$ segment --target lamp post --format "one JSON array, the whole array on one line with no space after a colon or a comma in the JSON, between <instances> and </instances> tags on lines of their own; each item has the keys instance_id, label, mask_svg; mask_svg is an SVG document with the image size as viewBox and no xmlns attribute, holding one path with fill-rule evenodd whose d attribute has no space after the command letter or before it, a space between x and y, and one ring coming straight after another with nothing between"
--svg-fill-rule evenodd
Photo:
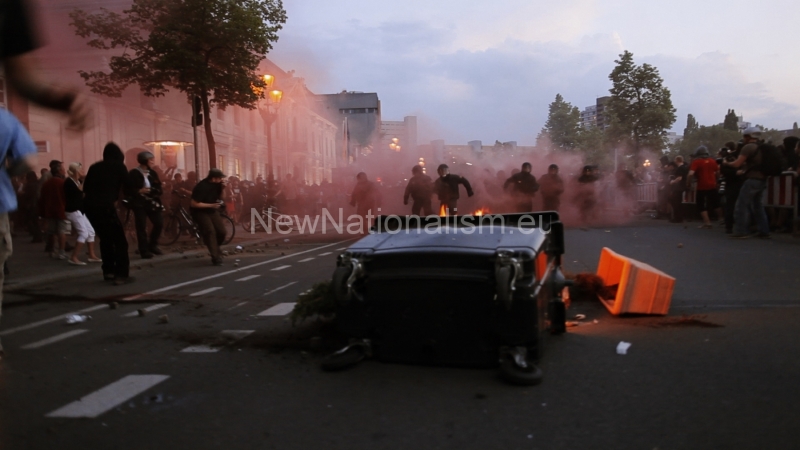
<instances>
[{"instance_id":1,"label":"lamp post","mask_svg":"<svg viewBox=\"0 0 800 450\"><path fill-rule=\"evenodd\" d=\"M262 78L264 82L267 93L263 108L260 104L258 110L265 123L267 134L267 147L269 172L267 175L267 188L268 198L270 202L273 200L275 183L274 172L272 135L272 125L277 120L278 112L282 98L283 92L276 89L271 89L275 79L273 75L263 75Z\"/></svg>"}]
</instances>

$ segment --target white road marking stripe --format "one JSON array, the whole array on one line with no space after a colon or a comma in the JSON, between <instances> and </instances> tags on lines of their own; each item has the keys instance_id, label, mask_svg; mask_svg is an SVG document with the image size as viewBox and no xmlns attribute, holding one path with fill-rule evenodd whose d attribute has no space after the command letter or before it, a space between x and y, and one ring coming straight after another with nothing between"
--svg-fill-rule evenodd
<instances>
[{"instance_id":1,"label":"white road marking stripe","mask_svg":"<svg viewBox=\"0 0 800 450\"><path fill-rule=\"evenodd\" d=\"M326 256L332 254L332 252L328 252L320 254L317 256Z\"/></svg>"},{"instance_id":2,"label":"white road marking stripe","mask_svg":"<svg viewBox=\"0 0 800 450\"><path fill-rule=\"evenodd\" d=\"M227 309L229 311L236 308L244 305L248 303L247 301L240 303L232 307Z\"/></svg>"},{"instance_id":3,"label":"white road marking stripe","mask_svg":"<svg viewBox=\"0 0 800 450\"><path fill-rule=\"evenodd\" d=\"M316 259L313 257L309 257L311 258L306 258L302 260L300 260L297 262L304 263L302 262L306 262Z\"/></svg>"},{"instance_id":4,"label":"white road marking stripe","mask_svg":"<svg viewBox=\"0 0 800 450\"><path fill-rule=\"evenodd\" d=\"M77 329L64 333L42 340L29 344L25 345L20 348L25 349L34 349L42 347L46 345L70 338L71 337L79 335L89 331L85 329Z\"/></svg>"},{"instance_id":5,"label":"white road marking stripe","mask_svg":"<svg viewBox=\"0 0 800 450\"><path fill-rule=\"evenodd\" d=\"M79 418L94 418L112 409L169 378L167 375L129 375L78 400L54 411L46 415L46 417Z\"/></svg>"},{"instance_id":6,"label":"white road marking stripe","mask_svg":"<svg viewBox=\"0 0 800 450\"><path fill-rule=\"evenodd\" d=\"M240 282L247 281L256 278L260 277L260 275L251 275L246 277L244 277L236 280L234 281Z\"/></svg>"},{"instance_id":7,"label":"white road marking stripe","mask_svg":"<svg viewBox=\"0 0 800 450\"><path fill-rule=\"evenodd\" d=\"M167 303L163 304L157 304L144 308L143 307L144 311L149 312L153 311L169 306L171 306L171 304ZM135 317L139 315L138 311L139 310L124 314L122 317Z\"/></svg>"},{"instance_id":8,"label":"white road marking stripe","mask_svg":"<svg viewBox=\"0 0 800 450\"><path fill-rule=\"evenodd\" d=\"M221 332L222 337L226 338L231 341L238 341L255 332L255 330L225 330ZM191 353L214 353L219 351L223 346L196 345L185 348L180 352Z\"/></svg>"},{"instance_id":9,"label":"white road marking stripe","mask_svg":"<svg viewBox=\"0 0 800 450\"><path fill-rule=\"evenodd\" d=\"M263 296L266 296L286 288L292 285L297 283L296 280L295 282L291 282L287 284L274 289L263 294Z\"/></svg>"},{"instance_id":10,"label":"white road marking stripe","mask_svg":"<svg viewBox=\"0 0 800 450\"><path fill-rule=\"evenodd\" d=\"M275 258L270 260L257 263L237 269L219 273L165 287L139 294L123 298L121 301L128 301L135 300L142 297L172 290L182 287L216 278L251 269L274 262L297 256L303 254L317 251L321 249L340 244L358 238L353 238L303 251Z\"/></svg>"},{"instance_id":11,"label":"white road marking stripe","mask_svg":"<svg viewBox=\"0 0 800 450\"><path fill-rule=\"evenodd\" d=\"M224 288L222 287L213 287L211 288L205 289L191 294L188 296L192 297L201 296Z\"/></svg>"},{"instance_id":12,"label":"white road marking stripe","mask_svg":"<svg viewBox=\"0 0 800 450\"><path fill-rule=\"evenodd\" d=\"M338 251L346 250L348 247L344 247L336 249Z\"/></svg>"},{"instance_id":13,"label":"white road marking stripe","mask_svg":"<svg viewBox=\"0 0 800 450\"><path fill-rule=\"evenodd\" d=\"M283 270L287 268L291 267L291 265L282 265L284 266L279 266L270 270L274 271L278 271Z\"/></svg>"},{"instance_id":14,"label":"white road marking stripe","mask_svg":"<svg viewBox=\"0 0 800 450\"><path fill-rule=\"evenodd\" d=\"M205 345L199 345L195 346L190 346L180 351L186 353L214 353L219 351L222 347L212 347Z\"/></svg>"},{"instance_id":15,"label":"white road marking stripe","mask_svg":"<svg viewBox=\"0 0 800 450\"><path fill-rule=\"evenodd\" d=\"M259 316L283 316L289 314L294 309L296 302L292 302L290 303L281 303L274 306L256 315Z\"/></svg>"},{"instance_id":16,"label":"white road marking stripe","mask_svg":"<svg viewBox=\"0 0 800 450\"><path fill-rule=\"evenodd\" d=\"M16 327L0 332L0 336L9 335L21 331L23 331L41 326L50 323L62 320L64 320L66 316L99 310L101 309L108 308L107 303L102 305L96 305L92 307L72 312L70 312L54 317L40 321Z\"/></svg>"}]
</instances>

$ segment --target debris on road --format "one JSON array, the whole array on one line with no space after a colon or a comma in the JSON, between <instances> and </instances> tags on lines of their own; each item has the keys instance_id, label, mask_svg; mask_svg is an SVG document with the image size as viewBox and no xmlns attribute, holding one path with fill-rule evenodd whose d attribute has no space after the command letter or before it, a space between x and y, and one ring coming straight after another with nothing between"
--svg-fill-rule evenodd
<instances>
[{"instance_id":1,"label":"debris on road","mask_svg":"<svg viewBox=\"0 0 800 450\"><path fill-rule=\"evenodd\" d=\"M626 355L628 350L632 344L628 342L622 341L617 345L616 350L617 354L622 355Z\"/></svg>"},{"instance_id":2,"label":"debris on road","mask_svg":"<svg viewBox=\"0 0 800 450\"><path fill-rule=\"evenodd\" d=\"M66 323L70 325L78 323L82 323L91 320L91 316L85 315L72 314L66 316Z\"/></svg>"},{"instance_id":3,"label":"debris on road","mask_svg":"<svg viewBox=\"0 0 800 450\"><path fill-rule=\"evenodd\" d=\"M577 314L574 316L574 320L581 321L579 320L584 320L586 319L586 315L584 314Z\"/></svg>"},{"instance_id":4,"label":"debris on road","mask_svg":"<svg viewBox=\"0 0 800 450\"><path fill-rule=\"evenodd\" d=\"M116 302L110 302L109 305L109 309L114 310L118 308L118 303Z\"/></svg>"},{"instance_id":5,"label":"debris on road","mask_svg":"<svg viewBox=\"0 0 800 450\"><path fill-rule=\"evenodd\" d=\"M159 316L158 320L158 324L165 324L169 323L169 318L167 314L163 314L165 315Z\"/></svg>"},{"instance_id":6,"label":"debris on road","mask_svg":"<svg viewBox=\"0 0 800 450\"><path fill-rule=\"evenodd\" d=\"M141 317L145 316L147 313L146 309L141 308L143 309L137 309L138 316Z\"/></svg>"},{"instance_id":7,"label":"debris on road","mask_svg":"<svg viewBox=\"0 0 800 450\"><path fill-rule=\"evenodd\" d=\"M683 243L680 243L676 246L679 248L683 248Z\"/></svg>"}]
</instances>

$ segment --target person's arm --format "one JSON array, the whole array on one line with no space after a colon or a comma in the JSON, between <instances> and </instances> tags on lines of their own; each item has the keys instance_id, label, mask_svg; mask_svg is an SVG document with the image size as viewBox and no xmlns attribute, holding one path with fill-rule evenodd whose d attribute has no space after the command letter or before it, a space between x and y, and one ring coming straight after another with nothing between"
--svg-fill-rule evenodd
<instances>
[{"instance_id":1,"label":"person's arm","mask_svg":"<svg viewBox=\"0 0 800 450\"><path fill-rule=\"evenodd\" d=\"M411 184L412 182L410 179L409 182L406 187L405 190L403 200L403 204L406 205L408 204L408 200L410 195Z\"/></svg>"},{"instance_id":2,"label":"person's arm","mask_svg":"<svg viewBox=\"0 0 800 450\"><path fill-rule=\"evenodd\" d=\"M731 162L725 161L722 163L724 164L734 168L738 169L744 164L747 159L748 158L744 155L740 154L737 159Z\"/></svg>"},{"instance_id":3,"label":"person's arm","mask_svg":"<svg viewBox=\"0 0 800 450\"><path fill-rule=\"evenodd\" d=\"M473 197L474 193L471 186L469 182L466 178L462 177L461 176L459 182L465 186L468 196L469 197Z\"/></svg>"},{"instance_id":4,"label":"person's arm","mask_svg":"<svg viewBox=\"0 0 800 450\"><path fill-rule=\"evenodd\" d=\"M191 204L189 205L193 208L200 209L213 209L218 208L222 205L221 201L217 203L207 203L199 202L194 199L191 199Z\"/></svg>"}]
</instances>

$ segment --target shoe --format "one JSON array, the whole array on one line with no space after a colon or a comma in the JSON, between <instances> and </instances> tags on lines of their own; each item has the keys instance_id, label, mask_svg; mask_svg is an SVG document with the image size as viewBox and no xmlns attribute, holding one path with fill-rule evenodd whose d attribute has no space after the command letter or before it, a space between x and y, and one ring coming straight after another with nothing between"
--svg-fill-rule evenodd
<instances>
[{"instance_id":1,"label":"shoe","mask_svg":"<svg viewBox=\"0 0 800 450\"><path fill-rule=\"evenodd\" d=\"M131 283L135 281L134 277L129 276L124 278L119 277L115 277L113 281L113 284L119 286L117 285L122 285Z\"/></svg>"},{"instance_id":2,"label":"shoe","mask_svg":"<svg viewBox=\"0 0 800 450\"><path fill-rule=\"evenodd\" d=\"M153 255L155 254L148 252L141 254L141 258L144 259L151 259L155 256Z\"/></svg>"},{"instance_id":3,"label":"shoe","mask_svg":"<svg viewBox=\"0 0 800 450\"><path fill-rule=\"evenodd\" d=\"M212 259L212 265L217 266L222 266L223 264L223 260L221 259Z\"/></svg>"},{"instance_id":4,"label":"shoe","mask_svg":"<svg viewBox=\"0 0 800 450\"><path fill-rule=\"evenodd\" d=\"M87 259L87 262L94 263L102 263L102 259L100 258L91 258L91 257Z\"/></svg>"},{"instance_id":5,"label":"shoe","mask_svg":"<svg viewBox=\"0 0 800 450\"><path fill-rule=\"evenodd\" d=\"M82 266L88 265L87 264L87 263L80 261L74 261L70 259L66 261L71 265Z\"/></svg>"},{"instance_id":6,"label":"shoe","mask_svg":"<svg viewBox=\"0 0 800 450\"><path fill-rule=\"evenodd\" d=\"M150 252L155 255L163 255L163 252L157 247L152 247L151 249L150 247Z\"/></svg>"}]
</instances>

